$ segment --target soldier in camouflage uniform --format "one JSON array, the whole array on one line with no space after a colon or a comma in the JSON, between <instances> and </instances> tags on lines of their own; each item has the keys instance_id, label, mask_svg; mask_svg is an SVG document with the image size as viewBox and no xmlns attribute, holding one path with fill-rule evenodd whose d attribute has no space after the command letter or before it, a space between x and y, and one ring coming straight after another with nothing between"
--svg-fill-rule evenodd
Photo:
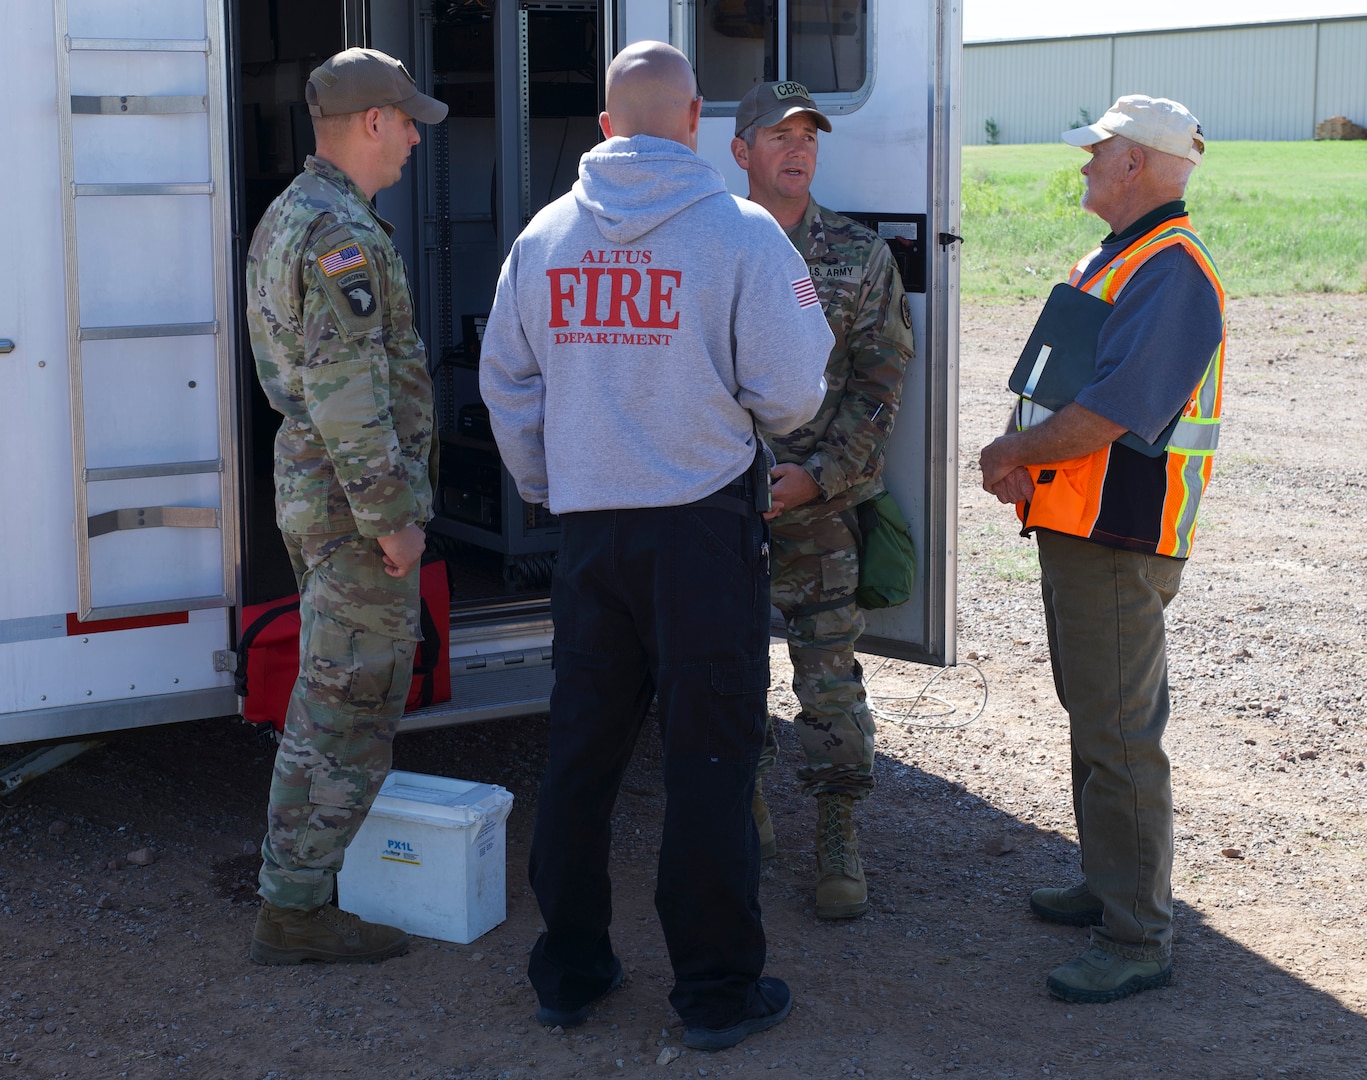
<instances>
[{"instance_id":1,"label":"soldier in camouflage uniform","mask_svg":"<svg viewBox=\"0 0 1367 1080\"><path fill-rule=\"evenodd\" d=\"M914 352L909 306L888 245L868 228L819 206L809 195L816 162L817 130L832 130L801 84L787 82L756 85L738 105L733 155L749 179L749 198L769 209L804 258L836 341L825 372L828 392L815 418L784 437L764 435L775 454L772 529L772 601L785 618L794 673L793 689L802 707L795 721L807 762L798 772L803 791L818 799L816 914L822 918L853 918L867 910L867 891L852 824L852 803L873 791L874 726L853 648L865 625L854 598L858 582L858 541L849 524L854 507L882 491L883 450L898 410L905 369ZM762 795L762 777L775 763L777 743L772 716L753 803L764 855L776 852L772 821Z\"/></svg>"},{"instance_id":2,"label":"soldier in camouflage uniform","mask_svg":"<svg viewBox=\"0 0 1367 1080\"><path fill-rule=\"evenodd\" d=\"M250 952L258 963L380 960L407 951L408 937L396 928L367 923L330 905L335 875L391 764L393 738L408 692L416 643L421 640L418 567L432 510L430 457L434 448L432 386L402 260L369 202L378 190L396 183L418 135L415 121L440 123L448 107L419 92L401 63L373 50L347 49L313 71L306 91L318 147L303 171L271 205L255 231L247 262L248 325L260 382L272 407L284 417L276 439L275 478L277 518L301 591L301 668L289 705L272 781L259 889L263 901Z\"/></svg>"}]
</instances>

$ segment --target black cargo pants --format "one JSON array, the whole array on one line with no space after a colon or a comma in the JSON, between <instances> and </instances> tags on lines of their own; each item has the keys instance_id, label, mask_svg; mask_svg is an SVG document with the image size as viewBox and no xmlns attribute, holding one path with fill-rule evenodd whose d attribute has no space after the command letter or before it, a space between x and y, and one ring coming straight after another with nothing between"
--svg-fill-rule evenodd
<instances>
[{"instance_id":1,"label":"black cargo pants","mask_svg":"<svg viewBox=\"0 0 1367 1080\"><path fill-rule=\"evenodd\" d=\"M759 841L749 808L767 714L769 585L767 529L743 480L700 502L675 507L562 514L559 558L552 590L556 680L552 695L548 764L540 791L530 859L530 879L547 928L534 947L528 974L543 1006L574 1009L608 990L615 964L611 944L610 817L620 783L652 699L658 697L666 803L655 900L677 980L669 1000L688 1026L728 1026L748 1014L766 957L758 897Z\"/></svg>"}]
</instances>

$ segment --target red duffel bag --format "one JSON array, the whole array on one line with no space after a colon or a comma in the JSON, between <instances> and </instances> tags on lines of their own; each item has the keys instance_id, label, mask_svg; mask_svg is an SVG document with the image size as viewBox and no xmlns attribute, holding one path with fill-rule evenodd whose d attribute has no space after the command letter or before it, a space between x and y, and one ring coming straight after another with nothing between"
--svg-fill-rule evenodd
<instances>
[{"instance_id":1,"label":"red duffel bag","mask_svg":"<svg viewBox=\"0 0 1367 1080\"><path fill-rule=\"evenodd\" d=\"M243 700L243 717L254 724L271 724L277 732L283 728L288 701L299 672L300 603L298 594L278 600L244 607L235 674L236 691ZM420 567L420 583L422 640L415 655L413 679L405 707L405 712L450 700L449 631L450 598L445 561L436 558Z\"/></svg>"}]
</instances>

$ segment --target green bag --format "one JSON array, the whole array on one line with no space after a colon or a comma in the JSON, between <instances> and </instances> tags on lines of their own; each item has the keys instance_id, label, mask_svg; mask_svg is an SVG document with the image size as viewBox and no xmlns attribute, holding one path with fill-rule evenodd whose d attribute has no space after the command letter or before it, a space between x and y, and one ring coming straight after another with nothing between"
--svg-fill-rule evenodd
<instances>
[{"instance_id":1,"label":"green bag","mask_svg":"<svg viewBox=\"0 0 1367 1080\"><path fill-rule=\"evenodd\" d=\"M856 602L860 608L875 609L896 606L907 601L913 590L916 563L914 543L908 523L890 493L885 491L860 504L855 509L858 528L860 566Z\"/></svg>"}]
</instances>

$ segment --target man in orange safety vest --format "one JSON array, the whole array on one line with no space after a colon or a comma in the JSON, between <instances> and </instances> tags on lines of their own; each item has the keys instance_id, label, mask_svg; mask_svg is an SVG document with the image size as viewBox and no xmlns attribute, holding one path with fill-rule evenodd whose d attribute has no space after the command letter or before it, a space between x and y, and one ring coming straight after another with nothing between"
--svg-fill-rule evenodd
<instances>
[{"instance_id":1,"label":"man in orange safety vest","mask_svg":"<svg viewBox=\"0 0 1367 1080\"><path fill-rule=\"evenodd\" d=\"M1053 413L1022 397L1007 432L981 450L984 488L1017 508L1025 534L1035 534L1055 688L1070 720L1073 792L1084 880L1068 888L1038 888L1029 899L1033 913L1049 921L1092 927L1088 951L1050 973L1047 984L1052 995L1073 1002L1104 1003L1168 983L1171 974L1173 817L1169 762L1161 743L1169 711L1164 609L1177 593L1218 439L1224 347L1224 292L1214 264L1187 217L1183 198L1188 179L1205 152L1201 128L1190 112L1175 101L1132 94L1120 98L1097 123L1064 133L1063 140L1088 152L1082 206L1109 224L1112 233L1074 268L1069 283L1113 305L1098 338L1094 375L1071 402ZM1151 454L1133 448L1127 432L1150 444Z\"/></svg>"}]
</instances>

